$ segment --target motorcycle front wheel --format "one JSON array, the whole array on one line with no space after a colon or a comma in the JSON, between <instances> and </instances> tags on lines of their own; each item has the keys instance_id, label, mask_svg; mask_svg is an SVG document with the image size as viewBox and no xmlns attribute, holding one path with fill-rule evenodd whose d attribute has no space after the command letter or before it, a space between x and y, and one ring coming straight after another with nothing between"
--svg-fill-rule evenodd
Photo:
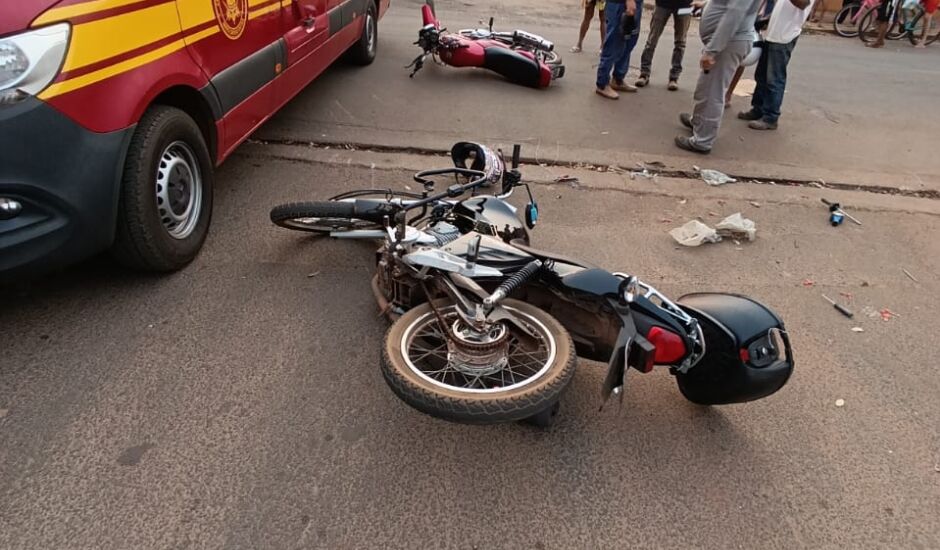
<instances>
[{"instance_id":1,"label":"motorcycle front wheel","mask_svg":"<svg viewBox=\"0 0 940 550\"><path fill-rule=\"evenodd\" d=\"M535 349L524 349L508 327L497 323L484 339L478 336L464 348L465 341L457 342L442 329L438 313L452 334L461 332L461 322L453 306L441 301L435 302L438 314L426 303L407 311L391 327L386 336L381 365L383 376L396 395L418 411L450 421L477 424L512 422L528 419L554 407L573 377L577 359L571 338L562 325L546 312L520 301L507 299L502 304L537 336Z\"/></svg>"},{"instance_id":2,"label":"motorcycle front wheel","mask_svg":"<svg viewBox=\"0 0 940 550\"><path fill-rule=\"evenodd\" d=\"M328 202L306 202L290 203L277 206L270 211L270 219L276 225L289 229L320 234L328 234L333 232L372 229L381 228L381 224L374 222L351 217L353 205L349 202Z\"/></svg>"}]
</instances>

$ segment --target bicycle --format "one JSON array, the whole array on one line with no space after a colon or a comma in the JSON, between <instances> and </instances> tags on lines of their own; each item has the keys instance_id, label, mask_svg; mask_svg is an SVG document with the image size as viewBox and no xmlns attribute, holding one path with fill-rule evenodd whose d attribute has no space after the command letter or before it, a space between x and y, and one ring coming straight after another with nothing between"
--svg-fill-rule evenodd
<instances>
[{"instance_id":1,"label":"bicycle","mask_svg":"<svg viewBox=\"0 0 940 550\"><path fill-rule=\"evenodd\" d=\"M912 8L907 8L902 5L902 0L887 0L892 2L888 22L889 30L885 38L892 40L897 40L907 36L912 45L916 45L923 32L925 10L919 2ZM874 42L878 36L877 13L880 3L873 7L869 7L860 18L858 26L858 35L863 42L868 43ZM938 39L940 35L940 23L931 20L925 44L930 44Z\"/></svg>"},{"instance_id":2,"label":"bicycle","mask_svg":"<svg viewBox=\"0 0 940 550\"><path fill-rule=\"evenodd\" d=\"M864 0L860 3L854 2L845 5L837 12L833 21L833 29L837 35L848 38L853 38L858 36L858 28L861 17L868 9L876 7L880 4L880 0Z\"/></svg>"}]
</instances>

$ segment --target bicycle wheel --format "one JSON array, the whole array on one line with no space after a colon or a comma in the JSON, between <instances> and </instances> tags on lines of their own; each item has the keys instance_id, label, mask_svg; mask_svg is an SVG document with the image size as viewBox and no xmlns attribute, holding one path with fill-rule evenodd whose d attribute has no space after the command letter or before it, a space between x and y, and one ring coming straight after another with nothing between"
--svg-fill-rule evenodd
<instances>
[{"instance_id":1,"label":"bicycle wheel","mask_svg":"<svg viewBox=\"0 0 940 550\"><path fill-rule=\"evenodd\" d=\"M878 32L876 18L877 13L876 8L868 8L858 20L857 35L864 43L873 43L877 38Z\"/></svg>"},{"instance_id":2,"label":"bicycle wheel","mask_svg":"<svg viewBox=\"0 0 940 550\"><path fill-rule=\"evenodd\" d=\"M837 13L833 21L833 27L835 32L840 36L850 38L858 36L857 16L861 8L860 4L853 3L845 6Z\"/></svg>"},{"instance_id":3,"label":"bicycle wheel","mask_svg":"<svg viewBox=\"0 0 940 550\"><path fill-rule=\"evenodd\" d=\"M892 40L899 40L909 34L909 28L908 24L911 17L907 11L899 8L896 19L886 36L887 39Z\"/></svg>"}]
</instances>

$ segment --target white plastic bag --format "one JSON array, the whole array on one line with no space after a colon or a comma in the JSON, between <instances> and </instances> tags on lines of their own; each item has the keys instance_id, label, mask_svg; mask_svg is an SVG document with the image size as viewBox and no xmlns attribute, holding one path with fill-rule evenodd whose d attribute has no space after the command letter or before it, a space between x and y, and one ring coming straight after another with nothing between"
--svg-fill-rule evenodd
<instances>
[{"instance_id":1,"label":"white plastic bag","mask_svg":"<svg viewBox=\"0 0 940 550\"><path fill-rule=\"evenodd\" d=\"M738 212L727 217L716 225L717 234L724 237L741 238L746 237L748 241L753 241L756 237L756 225L752 220L745 218Z\"/></svg>"},{"instance_id":2,"label":"white plastic bag","mask_svg":"<svg viewBox=\"0 0 940 550\"><path fill-rule=\"evenodd\" d=\"M682 226L672 230L668 233L680 244L690 247L695 247L707 242L709 243L718 242L721 240L714 229L697 220L691 220Z\"/></svg>"}]
</instances>

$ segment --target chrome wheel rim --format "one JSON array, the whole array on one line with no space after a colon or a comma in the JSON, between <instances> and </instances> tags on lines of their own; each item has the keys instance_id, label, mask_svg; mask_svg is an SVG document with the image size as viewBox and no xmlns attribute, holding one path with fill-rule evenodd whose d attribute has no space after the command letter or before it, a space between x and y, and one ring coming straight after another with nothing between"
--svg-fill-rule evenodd
<instances>
[{"instance_id":1,"label":"chrome wheel rim","mask_svg":"<svg viewBox=\"0 0 940 550\"><path fill-rule=\"evenodd\" d=\"M555 359L557 347L554 337L544 324L534 317L519 310L507 307L507 309L537 335L538 347L535 351L522 350L515 336L509 335L505 363L496 368L480 368L476 376L463 369L458 368L452 361L452 355L449 351L449 343L434 312L430 311L416 319L406 330L401 340L400 349L406 365L417 376L435 386L462 393L481 394L505 393L533 384L547 373ZM453 306L438 309L447 324L451 325L458 320Z\"/></svg>"},{"instance_id":2,"label":"chrome wheel rim","mask_svg":"<svg viewBox=\"0 0 940 550\"><path fill-rule=\"evenodd\" d=\"M367 11L366 16L367 49L371 54L375 49L376 41L376 37L375 20L373 16L371 11Z\"/></svg>"},{"instance_id":3,"label":"chrome wheel rim","mask_svg":"<svg viewBox=\"0 0 940 550\"><path fill-rule=\"evenodd\" d=\"M162 224L170 236L175 239L184 239L193 233L200 217L202 206L202 176L196 156L191 147L183 141L176 141L167 146L160 157L157 169L155 186L157 210Z\"/></svg>"},{"instance_id":4,"label":"chrome wheel rim","mask_svg":"<svg viewBox=\"0 0 940 550\"><path fill-rule=\"evenodd\" d=\"M285 226L301 230L321 232L345 231L349 231L365 229L373 229L380 226L372 222L343 218L324 218L310 217L308 218L295 218L286 220L282 222Z\"/></svg>"}]
</instances>

